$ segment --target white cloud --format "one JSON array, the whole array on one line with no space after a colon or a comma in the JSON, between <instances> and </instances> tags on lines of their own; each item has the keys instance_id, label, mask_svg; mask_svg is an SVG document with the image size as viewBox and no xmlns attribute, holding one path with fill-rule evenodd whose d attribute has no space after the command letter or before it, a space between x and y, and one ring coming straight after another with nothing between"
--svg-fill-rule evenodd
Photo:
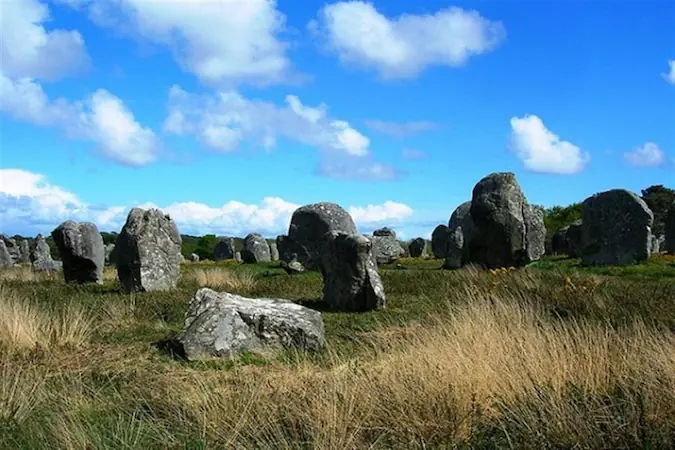
<instances>
[{"instance_id":1,"label":"white cloud","mask_svg":"<svg viewBox=\"0 0 675 450\"><path fill-rule=\"evenodd\" d=\"M2 64L0 71L7 77L17 79L26 77L44 80L54 80L81 70L89 64L89 60L82 37L77 31L56 29L49 31L45 30L43 24L49 20L49 10L47 6L35 0L12 0L2 2L2 14L0 14L0 54L2 54Z\"/></svg>"},{"instance_id":2,"label":"white cloud","mask_svg":"<svg viewBox=\"0 0 675 450\"><path fill-rule=\"evenodd\" d=\"M582 152L579 147L567 141L562 141L559 136L548 130L539 117L535 115L526 115L521 118L513 117L510 121L512 130L511 135L511 143L512 149L523 163L527 169L535 172L561 174L575 174L585 169L590 160L590 155L586 152Z\"/></svg>"},{"instance_id":3,"label":"white cloud","mask_svg":"<svg viewBox=\"0 0 675 450\"><path fill-rule=\"evenodd\" d=\"M666 163L666 156L664 151L656 144L652 142L646 142L643 146L636 148L632 151L624 153L624 158L630 165L640 167L656 167Z\"/></svg>"},{"instance_id":4,"label":"white cloud","mask_svg":"<svg viewBox=\"0 0 675 450\"><path fill-rule=\"evenodd\" d=\"M150 203L121 206L98 206L86 204L73 193L49 183L44 176L18 169L0 169L0 221L3 232L29 234L48 233L60 223L68 219L95 222L101 231L120 231L132 206L145 208L158 207L175 220L181 233L201 235L209 233L242 237L251 232L259 232L268 237L286 233L293 212L301 205L276 197L266 197L258 204L247 204L236 201L230 201L220 206L212 206L196 202L183 202L160 206ZM413 210L405 204L388 201L381 205L369 205L365 207L352 206L348 208L358 226L366 226L383 222L401 223L413 215Z\"/></svg>"},{"instance_id":5,"label":"white cloud","mask_svg":"<svg viewBox=\"0 0 675 450\"><path fill-rule=\"evenodd\" d=\"M401 139L425 132L434 130L439 127L437 123L426 121L413 121L401 123L378 120L367 120L366 125L372 130L392 136Z\"/></svg>"},{"instance_id":6,"label":"white cloud","mask_svg":"<svg viewBox=\"0 0 675 450\"><path fill-rule=\"evenodd\" d=\"M290 95L286 96L286 106L278 106L270 102L245 98L236 91L219 91L213 96L189 94L177 86L173 86L169 93L169 113L164 125L164 131L176 134L193 134L205 145L218 151L231 151L237 149L243 140L252 140L267 148L272 148L279 136L314 147L359 157L366 156L369 152L370 140L345 121L329 118L327 105L323 104L313 107L303 105L298 97Z\"/></svg>"},{"instance_id":7,"label":"white cloud","mask_svg":"<svg viewBox=\"0 0 675 450\"><path fill-rule=\"evenodd\" d=\"M492 51L505 37L505 29L501 22L488 20L475 11L452 7L441 9L433 14L416 15L406 14L393 18L388 18L376 10L372 3L361 1L345 1L326 5L319 13L318 20L310 22L310 28L324 36L330 49L337 53L342 62L376 69L384 79L413 78L430 66L461 66L472 56Z\"/></svg>"},{"instance_id":8,"label":"white cloud","mask_svg":"<svg viewBox=\"0 0 675 450\"><path fill-rule=\"evenodd\" d=\"M381 205L376 205L370 204L364 207L353 206L348 208L348 211L356 223L360 225L362 224L367 225L382 223L401 222L411 217L414 212L412 208L405 204L392 201L386 201Z\"/></svg>"},{"instance_id":9,"label":"white cloud","mask_svg":"<svg viewBox=\"0 0 675 450\"><path fill-rule=\"evenodd\" d=\"M397 179L401 176L401 172L391 165L369 161L367 162L353 161L335 162L324 162L319 165L317 169L318 174L325 177L343 180L374 181L389 181Z\"/></svg>"},{"instance_id":10,"label":"white cloud","mask_svg":"<svg viewBox=\"0 0 675 450\"><path fill-rule=\"evenodd\" d=\"M183 69L198 76L205 83L222 86L237 83L255 83L266 84L283 81L289 73L291 65L285 54L288 46L278 38L285 28L285 16L276 9L276 0L202 0L180 1L114 0L60 0L75 7L87 6L90 18L99 25L117 30L127 35L138 37L154 43L168 46Z\"/></svg>"},{"instance_id":11,"label":"white cloud","mask_svg":"<svg viewBox=\"0 0 675 450\"><path fill-rule=\"evenodd\" d=\"M671 84L675 85L675 60L670 60L668 61L669 71L661 74L664 79L670 84Z\"/></svg>"},{"instance_id":12,"label":"white cloud","mask_svg":"<svg viewBox=\"0 0 675 450\"><path fill-rule=\"evenodd\" d=\"M426 154L423 150L408 148L404 148L401 152L401 156L405 159L412 160L425 158Z\"/></svg>"}]
</instances>

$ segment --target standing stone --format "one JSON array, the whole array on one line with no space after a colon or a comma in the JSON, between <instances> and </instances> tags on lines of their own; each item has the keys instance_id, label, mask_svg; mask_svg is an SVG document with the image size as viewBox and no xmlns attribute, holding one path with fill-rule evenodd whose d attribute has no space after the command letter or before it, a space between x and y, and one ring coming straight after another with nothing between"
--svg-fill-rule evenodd
<instances>
[{"instance_id":1,"label":"standing stone","mask_svg":"<svg viewBox=\"0 0 675 450\"><path fill-rule=\"evenodd\" d=\"M404 255L404 251L396 237L395 231L387 227L386 227L373 231L373 236L368 238L371 240L373 248L373 253L376 260L377 264L385 264L394 262Z\"/></svg>"},{"instance_id":2,"label":"standing stone","mask_svg":"<svg viewBox=\"0 0 675 450\"><path fill-rule=\"evenodd\" d=\"M258 263L269 262L271 261L270 248L267 242L263 236L257 233L251 233L245 237L243 247L241 254L244 263Z\"/></svg>"},{"instance_id":3,"label":"standing stone","mask_svg":"<svg viewBox=\"0 0 675 450\"><path fill-rule=\"evenodd\" d=\"M583 248L581 256L583 265L632 265L648 259L650 255L651 245L651 228L653 224L653 214L644 201L634 193L623 189L614 189L590 196L582 204L582 242Z\"/></svg>"},{"instance_id":4,"label":"standing stone","mask_svg":"<svg viewBox=\"0 0 675 450\"><path fill-rule=\"evenodd\" d=\"M408 247L409 251L411 257L416 258L422 257L426 244L425 239L421 238L417 238L412 240Z\"/></svg>"},{"instance_id":5,"label":"standing stone","mask_svg":"<svg viewBox=\"0 0 675 450\"><path fill-rule=\"evenodd\" d=\"M671 206L666 216L665 225L665 237L664 248L667 253L671 254L675 254L675 201Z\"/></svg>"},{"instance_id":6,"label":"standing stone","mask_svg":"<svg viewBox=\"0 0 675 450\"><path fill-rule=\"evenodd\" d=\"M214 260L219 261L229 259L233 259L234 255L234 239L231 237L224 237L219 240L214 249Z\"/></svg>"},{"instance_id":7,"label":"standing stone","mask_svg":"<svg viewBox=\"0 0 675 450\"><path fill-rule=\"evenodd\" d=\"M0 238L4 243L6 250L10 257L12 261L12 265L20 262L21 257L20 250L19 246L17 244L15 239L0 233Z\"/></svg>"},{"instance_id":8,"label":"standing stone","mask_svg":"<svg viewBox=\"0 0 675 450\"><path fill-rule=\"evenodd\" d=\"M112 244L107 244L105 247L105 264L110 265L114 265L115 263L114 258L115 254L114 249L115 251L115 244L110 243Z\"/></svg>"},{"instance_id":9,"label":"standing stone","mask_svg":"<svg viewBox=\"0 0 675 450\"><path fill-rule=\"evenodd\" d=\"M280 261L284 261L289 262L291 259L294 253L287 235L278 235L276 238L276 245L279 255Z\"/></svg>"},{"instance_id":10,"label":"standing stone","mask_svg":"<svg viewBox=\"0 0 675 450\"><path fill-rule=\"evenodd\" d=\"M53 271L62 270L62 262L53 260L51 254L51 250L44 237L42 234L38 234L36 238L35 247L31 257L33 268L36 271Z\"/></svg>"},{"instance_id":11,"label":"standing stone","mask_svg":"<svg viewBox=\"0 0 675 450\"><path fill-rule=\"evenodd\" d=\"M24 239L20 241L19 250L19 261L17 262L24 263L30 263L30 248L29 241L25 239Z\"/></svg>"},{"instance_id":12,"label":"standing stone","mask_svg":"<svg viewBox=\"0 0 675 450\"><path fill-rule=\"evenodd\" d=\"M470 214L476 230L469 242L469 261L489 268L512 267L519 267L540 259L544 252L545 229L543 219L543 211L528 204L514 174L510 172L490 174L479 181L473 189Z\"/></svg>"},{"instance_id":13,"label":"standing stone","mask_svg":"<svg viewBox=\"0 0 675 450\"><path fill-rule=\"evenodd\" d=\"M243 262L243 258L242 257L241 252L236 252L235 255L234 259L239 263L241 263Z\"/></svg>"},{"instance_id":14,"label":"standing stone","mask_svg":"<svg viewBox=\"0 0 675 450\"><path fill-rule=\"evenodd\" d=\"M335 231L350 234L357 234L357 228L348 212L335 203L321 202L300 207L293 213L287 238L288 244L284 249L284 255L289 255L296 252L299 260L307 269L319 268L322 260L321 253L323 236L328 232Z\"/></svg>"},{"instance_id":15,"label":"standing stone","mask_svg":"<svg viewBox=\"0 0 675 450\"><path fill-rule=\"evenodd\" d=\"M8 268L14 266L14 261L10 253L7 248L5 241L2 239L0 239L0 268Z\"/></svg>"},{"instance_id":16,"label":"standing stone","mask_svg":"<svg viewBox=\"0 0 675 450\"><path fill-rule=\"evenodd\" d=\"M74 282L81 284L86 283L103 283L103 270L105 258L105 249L102 237L96 225L90 222L84 222L78 223L68 219L50 233L59 251L63 265L64 278L67 283Z\"/></svg>"},{"instance_id":17,"label":"standing stone","mask_svg":"<svg viewBox=\"0 0 675 450\"><path fill-rule=\"evenodd\" d=\"M274 242L269 244L271 261L275 262L280 260L279 259L279 251L276 243Z\"/></svg>"},{"instance_id":18,"label":"standing stone","mask_svg":"<svg viewBox=\"0 0 675 450\"><path fill-rule=\"evenodd\" d=\"M195 253L191 253L190 258L191 262L196 263L200 261L200 259L199 255Z\"/></svg>"},{"instance_id":19,"label":"standing stone","mask_svg":"<svg viewBox=\"0 0 675 450\"><path fill-rule=\"evenodd\" d=\"M144 210L140 208L133 208L129 213L116 242L118 276L122 291L127 293L142 291L162 291L175 288L180 273L181 251L182 239L175 223L170 217L158 209Z\"/></svg>"},{"instance_id":20,"label":"standing stone","mask_svg":"<svg viewBox=\"0 0 675 450\"><path fill-rule=\"evenodd\" d=\"M447 251L449 236L449 227L443 224L439 224L433 231L432 234L432 238L431 242L432 252L435 258L440 259L446 258L448 249Z\"/></svg>"},{"instance_id":21,"label":"standing stone","mask_svg":"<svg viewBox=\"0 0 675 450\"><path fill-rule=\"evenodd\" d=\"M332 309L338 311L355 311L360 312L380 309L385 307L386 300L383 285L377 270L377 265L372 250L372 243L367 237L357 234L348 234L334 231L325 234L323 240L321 270L324 282L323 291L324 302Z\"/></svg>"},{"instance_id":22,"label":"standing stone","mask_svg":"<svg viewBox=\"0 0 675 450\"><path fill-rule=\"evenodd\" d=\"M458 269L467 263L469 259L469 243L475 232L475 227L470 214L471 202L467 201L459 205L451 215L448 226L448 234L446 250L446 257L443 267L447 269Z\"/></svg>"},{"instance_id":23,"label":"standing stone","mask_svg":"<svg viewBox=\"0 0 675 450\"><path fill-rule=\"evenodd\" d=\"M650 254L659 254L660 252L660 241L659 236L652 234L651 239L650 250Z\"/></svg>"},{"instance_id":24,"label":"standing stone","mask_svg":"<svg viewBox=\"0 0 675 450\"><path fill-rule=\"evenodd\" d=\"M191 361L208 359L216 357L233 358L245 352L264 355L282 349L295 349L303 351L313 351L321 349L325 344L324 325L321 313L314 310L289 301L263 298L259 299L248 298L224 292L219 293L207 288L200 288L190 302L185 318L184 328L178 339L183 348L186 358Z\"/></svg>"}]
</instances>

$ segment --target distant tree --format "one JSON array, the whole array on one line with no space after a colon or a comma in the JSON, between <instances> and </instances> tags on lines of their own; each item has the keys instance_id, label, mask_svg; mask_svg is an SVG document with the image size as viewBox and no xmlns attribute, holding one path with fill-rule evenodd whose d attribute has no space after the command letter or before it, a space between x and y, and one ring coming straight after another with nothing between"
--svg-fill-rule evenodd
<instances>
[{"instance_id":1,"label":"distant tree","mask_svg":"<svg viewBox=\"0 0 675 450\"><path fill-rule=\"evenodd\" d=\"M104 245L115 244L118 236L118 232L101 232L102 240L103 238Z\"/></svg>"},{"instance_id":2,"label":"distant tree","mask_svg":"<svg viewBox=\"0 0 675 450\"><path fill-rule=\"evenodd\" d=\"M654 219L653 232L659 235L663 234L665 231L665 218L669 209L675 200L675 190L666 187L662 185L653 185L641 191L641 197L652 211L654 215Z\"/></svg>"},{"instance_id":3,"label":"distant tree","mask_svg":"<svg viewBox=\"0 0 675 450\"><path fill-rule=\"evenodd\" d=\"M194 253L198 255L201 260L214 260L214 251L218 241L217 237L213 234L208 234L198 239Z\"/></svg>"}]
</instances>

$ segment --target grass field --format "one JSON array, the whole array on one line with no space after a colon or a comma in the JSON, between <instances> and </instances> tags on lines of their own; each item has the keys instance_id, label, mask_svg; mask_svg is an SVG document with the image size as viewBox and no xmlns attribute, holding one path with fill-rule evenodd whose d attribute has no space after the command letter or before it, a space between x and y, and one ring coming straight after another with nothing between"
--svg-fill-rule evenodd
<instances>
[{"instance_id":1,"label":"grass field","mask_svg":"<svg viewBox=\"0 0 675 450\"><path fill-rule=\"evenodd\" d=\"M675 448L675 257L656 256L646 265L624 268L584 269L573 260L546 260L521 270L480 271L470 268L454 271L438 270L441 261L406 259L380 269L389 302L383 311L360 314L324 313L328 345L324 352L309 354L285 352L267 360L250 354L231 361L188 363L172 357L155 344L180 330L190 297L200 285L254 297L282 297L321 309L321 278L316 272L289 277L276 265L184 264L178 290L166 293L119 294L114 269L107 269L104 286L66 285L60 277L38 276L25 267L0 271L0 448L129 449L442 448Z\"/></svg>"}]
</instances>

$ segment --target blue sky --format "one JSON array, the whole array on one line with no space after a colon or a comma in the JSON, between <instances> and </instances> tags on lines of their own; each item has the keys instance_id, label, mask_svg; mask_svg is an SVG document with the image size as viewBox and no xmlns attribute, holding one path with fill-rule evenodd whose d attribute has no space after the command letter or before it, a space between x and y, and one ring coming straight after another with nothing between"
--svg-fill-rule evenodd
<instances>
[{"instance_id":1,"label":"blue sky","mask_svg":"<svg viewBox=\"0 0 675 450\"><path fill-rule=\"evenodd\" d=\"M271 237L285 232L294 208L317 201L334 201L349 210L363 233L384 225L394 227L402 238L429 235L436 224L445 223L456 206L469 199L476 181L494 171L514 171L530 202L547 206L572 203L600 191L621 187L637 192L653 183L675 186L675 2L667 0L565 1L381 1L161 0L4 0L0 6L0 232L29 235L47 233L66 218L96 222L101 230L119 231L131 206L156 206L173 215L183 233L242 236L255 230Z\"/></svg>"}]
</instances>

